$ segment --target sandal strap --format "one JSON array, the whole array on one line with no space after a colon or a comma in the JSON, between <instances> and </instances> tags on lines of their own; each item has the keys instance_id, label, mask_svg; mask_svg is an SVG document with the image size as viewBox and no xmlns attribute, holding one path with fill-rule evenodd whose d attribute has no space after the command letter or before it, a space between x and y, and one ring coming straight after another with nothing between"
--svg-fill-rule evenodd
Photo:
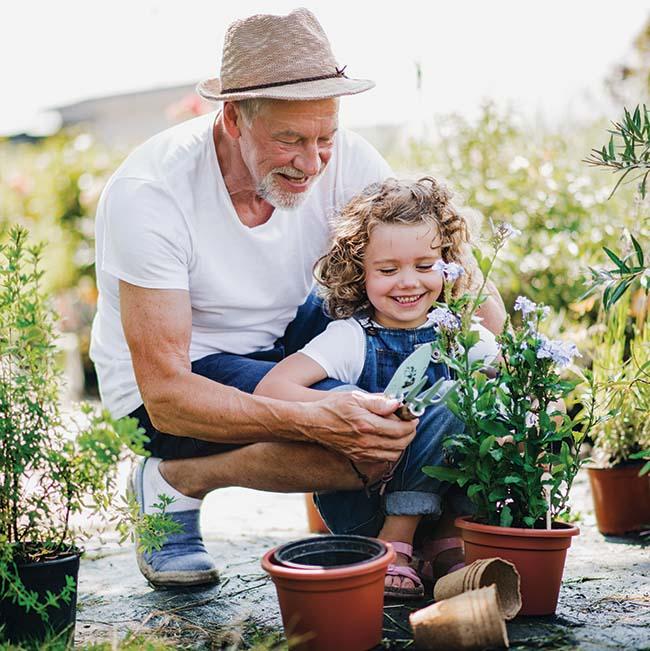
<instances>
[{"instance_id":1,"label":"sandal strap","mask_svg":"<svg viewBox=\"0 0 650 651\"><path fill-rule=\"evenodd\" d=\"M388 567L386 572L387 576L397 576L407 578L413 581L416 587L422 585L422 582L419 576L414 569L409 566L401 566L390 564Z\"/></svg>"},{"instance_id":2,"label":"sandal strap","mask_svg":"<svg viewBox=\"0 0 650 651\"><path fill-rule=\"evenodd\" d=\"M390 541L391 545L396 552L405 555L410 560L413 555L413 546L407 543L396 541Z\"/></svg>"}]
</instances>

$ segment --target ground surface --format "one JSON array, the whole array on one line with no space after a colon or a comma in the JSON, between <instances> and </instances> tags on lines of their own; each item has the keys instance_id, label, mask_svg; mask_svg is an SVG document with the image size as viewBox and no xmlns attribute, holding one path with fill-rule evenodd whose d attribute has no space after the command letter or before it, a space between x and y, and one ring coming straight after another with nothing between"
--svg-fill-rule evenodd
<instances>
[{"instance_id":1,"label":"ground surface","mask_svg":"<svg viewBox=\"0 0 650 651\"><path fill-rule=\"evenodd\" d=\"M274 586L260 568L260 559L266 550L278 544L307 535L304 501L302 495L277 495L228 488L211 495L204 506L202 524L208 547L221 568L221 583L211 589L190 591L153 591L138 572L133 546L89 545L87 557L82 561L76 643L104 640L119 640L130 631L150 631L154 634L170 636L178 646L189 648L224 649L250 648L271 634L281 635L282 627ZM592 651L606 649L650 649L650 537L603 537L596 529L588 482L581 474L572 488L572 507L580 516L581 535L574 539L568 555L558 609L555 616L543 618L518 618L507 624L512 649L580 649ZM411 646L407 615L414 608L426 605L426 601L408 608L396 604L385 609L385 649L403 649Z\"/></svg>"}]
</instances>

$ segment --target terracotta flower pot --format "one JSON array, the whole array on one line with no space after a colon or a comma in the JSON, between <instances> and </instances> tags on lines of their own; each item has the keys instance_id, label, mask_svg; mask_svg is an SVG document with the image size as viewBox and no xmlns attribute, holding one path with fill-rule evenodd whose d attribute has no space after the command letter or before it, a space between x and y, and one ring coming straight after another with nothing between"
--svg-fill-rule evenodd
<instances>
[{"instance_id":1,"label":"terracotta flower pot","mask_svg":"<svg viewBox=\"0 0 650 651\"><path fill-rule=\"evenodd\" d=\"M610 468L589 468L588 472L594 503L598 529L603 534L618 535L640 530L650 525L650 473L639 478L638 474L642 466L642 463L617 466Z\"/></svg>"},{"instance_id":2,"label":"terracotta flower pot","mask_svg":"<svg viewBox=\"0 0 650 651\"><path fill-rule=\"evenodd\" d=\"M313 494L311 493L304 493L308 524L308 529L310 533L329 533L329 529L323 520L319 512L314 503Z\"/></svg>"},{"instance_id":3,"label":"terracotta flower pot","mask_svg":"<svg viewBox=\"0 0 650 651\"><path fill-rule=\"evenodd\" d=\"M465 548L465 562L469 564L481 559L498 557L513 563L520 575L522 604L520 615L544 615L553 614L556 609L566 556L572 537L579 534L578 526L556 522L551 530L502 527L482 524L472 521L471 516L464 516L456 519L455 523L461 530Z\"/></svg>"},{"instance_id":4,"label":"terracotta flower pot","mask_svg":"<svg viewBox=\"0 0 650 651\"><path fill-rule=\"evenodd\" d=\"M284 545L266 552L262 560L262 567L272 578L276 587L285 633L291 648L297 651L359 651L372 648L381 642L383 615L384 581L387 565L395 559L395 553L390 545L375 539L356 536L328 536L302 540L290 544L297 548L297 553L289 555L283 553ZM345 552L352 542L357 551L349 556ZM326 541L330 547L322 546Z\"/></svg>"}]
</instances>

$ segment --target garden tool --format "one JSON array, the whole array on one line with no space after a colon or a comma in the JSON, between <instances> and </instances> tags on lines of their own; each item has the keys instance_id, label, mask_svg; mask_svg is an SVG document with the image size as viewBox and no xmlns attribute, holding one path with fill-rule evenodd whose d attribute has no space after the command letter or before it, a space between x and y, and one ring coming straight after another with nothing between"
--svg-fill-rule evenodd
<instances>
[{"instance_id":1,"label":"garden tool","mask_svg":"<svg viewBox=\"0 0 650 651\"><path fill-rule=\"evenodd\" d=\"M425 374L431 360L432 348L431 344L425 344L419 347L402 362L391 379L384 392L386 397L399 399L402 403L395 413L403 420L412 420L422 415L428 406L441 402L444 396L439 389L447 382L443 379L438 380L434 385L422 393L420 393L427 381Z\"/></svg>"}]
</instances>

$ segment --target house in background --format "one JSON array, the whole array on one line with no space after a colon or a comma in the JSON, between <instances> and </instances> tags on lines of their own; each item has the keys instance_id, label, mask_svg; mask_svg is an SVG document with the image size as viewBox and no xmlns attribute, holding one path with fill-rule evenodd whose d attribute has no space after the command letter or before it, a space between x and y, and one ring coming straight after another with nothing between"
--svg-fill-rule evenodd
<instances>
[{"instance_id":1,"label":"house in background","mask_svg":"<svg viewBox=\"0 0 650 651\"><path fill-rule=\"evenodd\" d=\"M66 105L50 108L61 117L61 128L70 127L80 127L88 130L99 140L109 145L124 146L135 145L147 139L154 134L179 122L216 109L217 105L204 100L195 93L194 85L181 85L170 87L150 89L89 99Z\"/></svg>"},{"instance_id":2,"label":"house in background","mask_svg":"<svg viewBox=\"0 0 650 651\"><path fill-rule=\"evenodd\" d=\"M181 85L94 98L67 105L51 108L60 116L61 127L84 127L98 139L110 145L123 146L137 145L156 133L181 121L218 109L220 104L206 101L196 94L194 85ZM404 139L405 131L401 125L381 125L371 127L354 129L386 155Z\"/></svg>"}]
</instances>

